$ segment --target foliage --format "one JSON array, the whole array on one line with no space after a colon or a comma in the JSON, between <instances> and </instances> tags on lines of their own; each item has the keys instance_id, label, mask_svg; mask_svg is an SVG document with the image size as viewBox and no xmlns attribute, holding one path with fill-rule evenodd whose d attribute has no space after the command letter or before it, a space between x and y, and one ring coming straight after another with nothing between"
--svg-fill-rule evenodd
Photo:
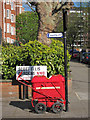
<instances>
[{"instance_id":1,"label":"foliage","mask_svg":"<svg viewBox=\"0 0 90 120\"><path fill-rule=\"evenodd\" d=\"M60 18L60 16L58 16L60 19L56 27L55 32L60 33L64 32L63 31L63 19ZM58 40L63 41L63 38L57 38Z\"/></svg>"},{"instance_id":2,"label":"foliage","mask_svg":"<svg viewBox=\"0 0 90 120\"><path fill-rule=\"evenodd\" d=\"M21 65L20 61L21 62L22 62L21 53L22 52L21 48L13 45L8 45L10 46L6 45L8 46L2 47L2 58L3 62L2 67L3 76L5 79L12 78L14 77L16 73L15 70L15 66L17 65Z\"/></svg>"},{"instance_id":3,"label":"foliage","mask_svg":"<svg viewBox=\"0 0 90 120\"><path fill-rule=\"evenodd\" d=\"M3 64L2 66L3 70L3 78L6 79L11 79L9 78L13 79L15 77L16 71L16 66L20 66L24 64L26 66L32 66L37 65L35 66L42 65L46 65L47 67L47 71L48 77L49 77L54 74L62 74L64 77L64 48L63 43L57 40L57 41L52 39L52 43L51 43L50 47L47 46L35 40L36 41L30 41L24 45L22 43L20 48L20 46L17 47L12 45L5 47L2 48ZM68 60L67 58L68 62L68 70L69 68L69 64L70 56L68 52L67 51Z\"/></svg>"},{"instance_id":4,"label":"foliage","mask_svg":"<svg viewBox=\"0 0 90 120\"><path fill-rule=\"evenodd\" d=\"M74 44L74 40L78 40L79 38L79 33L80 35L79 31L79 28L78 27L80 23L77 21L81 21L79 22L83 21L79 18L81 17L76 17L79 15L76 13L77 14L73 13L75 14L71 13L69 17L69 20L67 32L67 39L68 45L69 43L71 47L71 43L73 45Z\"/></svg>"},{"instance_id":5,"label":"foliage","mask_svg":"<svg viewBox=\"0 0 90 120\"><path fill-rule=\"evenodd\" d=\"M23 13L18 15L16 21L16 36L17 40L18 40L23 43L30 42L27 40L31 40L32 41L36 39L37 38L38 30L38 16L36 12L25 12Z\"/></svg>"}]
</instances>

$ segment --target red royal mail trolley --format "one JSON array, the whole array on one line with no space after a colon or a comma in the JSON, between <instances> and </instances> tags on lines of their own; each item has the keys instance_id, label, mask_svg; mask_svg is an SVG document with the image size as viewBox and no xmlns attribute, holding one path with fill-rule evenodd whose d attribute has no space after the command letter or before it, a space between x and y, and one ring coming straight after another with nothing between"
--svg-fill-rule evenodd
<instances>
[{"instance_id":1,"label":"red royal mail trolley","mask_svg":"<svg viewBox=\"0 0 90 120\"><path fill-rule=\"evenodd\" d=\"M51 108L54 113L57 113L62 111L64 106L65 106L66 101L65 100L65 80L63 76L61 75L54 75L49 79L44 76L34 76L31 82L32 84L32 106L35 107L35 111L38 113L42 113L46 111L47 108ZM18 79L19 77L23 80L21 77L20 77L22 73L23 72L21 72L18 77L17 80L25 85L30 87L30 86L26 84L19 80ZM33 101L36 100L38 101L36 105L34 106ZM25 81L27 82L29 81L24 80Z\"/></svg>"}]
</instances>

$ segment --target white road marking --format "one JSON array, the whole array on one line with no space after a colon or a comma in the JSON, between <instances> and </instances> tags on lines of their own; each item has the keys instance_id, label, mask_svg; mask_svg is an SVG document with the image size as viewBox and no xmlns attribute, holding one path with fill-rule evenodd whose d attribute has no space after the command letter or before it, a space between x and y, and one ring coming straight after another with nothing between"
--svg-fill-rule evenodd
<instances>
[{"instance_id":1,"label":"white road marking","mask_svg":"<svg viewBox=\"0 0 90 120\"><path fill-rule=\"evenodd\" d=\"M81 100L78 94L75 92L75 93L79 100Z\"/></svg>"},{"instance_id":2,"label":"white road marking","mask_svg":"<svg viewBox=\"0 0 90 120\"><path fill-rule=\"evenodd\" d=\"M79 100L88 100L88 92L82 93L84 92L75 92L75 93Z\"/></svg>"}]
</instances>

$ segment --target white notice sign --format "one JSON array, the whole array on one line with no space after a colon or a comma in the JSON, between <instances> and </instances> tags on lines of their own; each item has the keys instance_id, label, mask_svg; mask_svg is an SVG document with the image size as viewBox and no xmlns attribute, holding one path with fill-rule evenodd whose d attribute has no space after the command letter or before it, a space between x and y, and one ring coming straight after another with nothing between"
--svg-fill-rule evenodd
<instances>
[{"instance_id":1,"label":"white notice sign","mask_svg":"<svg viewBox=\"0 0 90 120\"><path fill-rule=\"evenodd\" d=\"M22 79L27 80L32 80L33 77L37 75L43 75L47 77L47 66L16 66L16 81L17 79L17 78L21 71L22 73L22 75L20 76ZM20 78L18 79L21 80Z\"/></svg>"}]
</instances>

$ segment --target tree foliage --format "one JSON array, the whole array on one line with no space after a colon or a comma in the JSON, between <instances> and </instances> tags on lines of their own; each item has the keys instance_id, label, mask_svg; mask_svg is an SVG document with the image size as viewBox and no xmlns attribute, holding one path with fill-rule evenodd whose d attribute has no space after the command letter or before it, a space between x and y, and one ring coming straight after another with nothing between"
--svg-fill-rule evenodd
<instances>
[{"instance_id":1,"label":"tree foliage","mask_svg":"<svg viewBox=\"0 0 90 120\"><path fill-rule=\"evenodd\" d=\"M81 21L79 16L78 18L77 16L79 15L77 14L73 14L71 13L69 17L68 23L67 36L67 45L68 43L71 47L71 44L74 44L74 40L78 40L79 31L78 33L79 30L78 25L79 25L79 21Z\"/></svg>"},{"instance_id":2,"label":"tree foliage","mask_svg":"<svg viewBox=\"0 0 90 120\"><path fill-rule=\"evenodd\" d=\"M68 26L67 33L67 39L68 45L73 46L74 43L79 43L82 48L82 44L81 40L85 40L84 41L87 39L88 27L88 3L80 3L82 4L78 3L77 4L78 7L74 7L73 10L77 12L75 13L70 13L69 16ZM85 48L85 43L84 46Z\"/></svg>"},{"instance_id":3,"label":"tree foliage","mask_svg":"<svg viewBox=\"0 0 90 120\"><path fill-rule=\"evenodd\" d=\"M33 41L34 40L37 38L38 30L38 16L36 12L26 12L21 14L20 13L17 17L16 22L16 36L17 40L18 40L23 43L25 43L29 42L29 40Z\"/></svg>"}]
</instances>

